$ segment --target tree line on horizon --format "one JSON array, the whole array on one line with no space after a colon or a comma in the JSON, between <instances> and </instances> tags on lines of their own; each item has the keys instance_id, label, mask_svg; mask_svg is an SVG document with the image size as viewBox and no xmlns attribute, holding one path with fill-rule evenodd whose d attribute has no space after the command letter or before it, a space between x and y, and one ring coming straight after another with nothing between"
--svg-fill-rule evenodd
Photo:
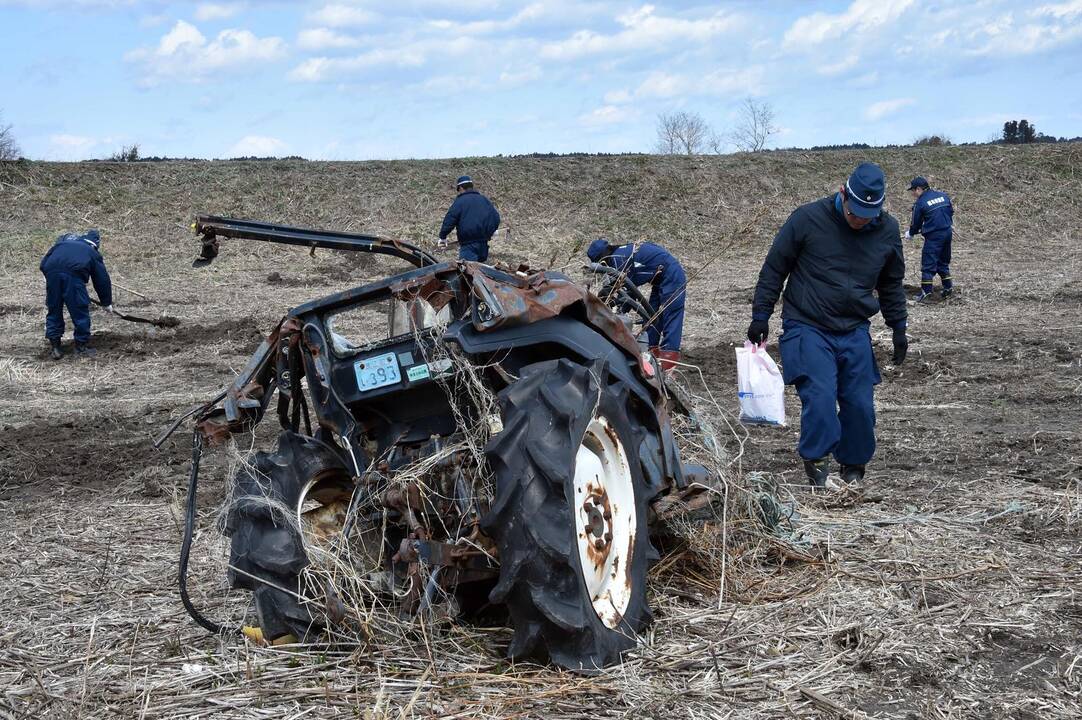
<instances>
[{"instance_id":1,"label":"tree line on horizon","mask_svg":"<svg viewBox=\"0 0 1082 720\"><path fill-rule=\"evenodd\" d=\"M724 154L731 146L738 152L767 152L789 150L826 150L886 148L913 146L938 147L956 145L948 136L941 134L923 135L907 145L896 144L876 145L860 142L770 149L766 147L769 140L780 132L774 109L769 102L748 98L741 105L734 127L724 133L718 133L695 111L680 111L660 114L657 119L655 153L665 155L689 155ZM1024 144L1081 142L1082 136L1058 137L1038 132L1035 124L1026 119L1005 121L1001 136L983 142L957 143L961 146L993 144L1019 145ZM86 160L81 162L133 162L202 161L207 158L155 156L141 156L139 143L123 146L121 150L106 157ZM0 161L24 160L10 124L0 124ZM535 153L517 155L521 157L597 156L640 155L640 152L609 153L574 152L570 153ZM308 160L302 156L292 155L287 157L261 156L232 157L223 160L238 161Z\"/></svg>"}]
</instances>

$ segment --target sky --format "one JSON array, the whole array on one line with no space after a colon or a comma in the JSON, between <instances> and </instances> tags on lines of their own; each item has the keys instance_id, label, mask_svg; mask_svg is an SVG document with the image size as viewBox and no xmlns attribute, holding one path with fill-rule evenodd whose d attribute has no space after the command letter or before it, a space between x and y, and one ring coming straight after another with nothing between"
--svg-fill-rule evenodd
<instances>
[{"instance_id":1,"label":"sky","mask_svg":"<svg viewBox=\"0 0 1082 720\"><path fill-rule=\"evenodd\" d=\"M857 142L874 144L909 143L921 135L944 134L958 143L996 138L1007 119L1027 118L1047 135L1082 136L1082 0L941 2L909 0L666 2L459 0L384 0L189 2L154 0L0 0L0 125L9 125L25 156L36 159L73 160L105 157L135 143L143 156L213 157L298 155L312 159L348 160L482 156L539 152L649 152L656 144L659 113L696 112L722 137L733 127L746 98L771 105L779 129L767 147L799 147Z\"/></svg>"}]
</instances>

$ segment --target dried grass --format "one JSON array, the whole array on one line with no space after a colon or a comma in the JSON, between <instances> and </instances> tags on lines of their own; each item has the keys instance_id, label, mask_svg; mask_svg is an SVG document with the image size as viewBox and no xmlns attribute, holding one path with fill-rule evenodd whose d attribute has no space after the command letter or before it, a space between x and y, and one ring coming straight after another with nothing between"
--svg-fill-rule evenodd
<instances>
[{"instance_id":1,"label":"dried grass","mask_svg":"<svg viewBox=\"0 0 1082 720\"><path fill-rule=\"evenodd\" d=\"M1079 145L1050 148L961 148L868 152L894 178L921 172L952 194L960 211L955 265L962 295L949 305L913 309L911 359L880 385L880 449L869 494L810 497L793 464L792 430L744 429L732 422L730 338L740 338L763 246L793 206L830 191L863 153L786 153L713 159L589 158L470 160L471 172L497 200L515 235L494 245L497 259L575 266L582 243L595 235L661 241L693 268L715 255L717 240L757 207L752 197L777 194L779 201L691 290L686 338L690 368L681 371L717 434L725 490L713 515L679 523L650 577L656 620L626 663L591 679L500 659L509 631L425 619L414 624L370 614L371 641L349 652L313 647L266 648L205 634L181 611L174 585L187 452L186 438L154 455L148 440L180 408L212 395L287 305L377 276L387 265L265 247L230 246L208 273L187 270L196 248L183 244L191 214L208 211L425 239L449 200L440 190L463 162L331 164L14 165L0 169L0 328L6 340L0 399L0 640L0 718L591 717L1078 718L1082 713L1082 574L1078 562L1082 522L1080 271ZM62 365L60 383L42 357L39 257L54 234L90 225L103 226L113 276L155 302L131 298L121 307L169 313L185 324L150 337L110 318L94 318L100 362ZM194 602L214 618L240 625L250 597L224 587L226 548L214 525L231 457L216 454L206 460L190 582ZM765 534L753 524L762 489L773 493L790 521ZM267 269L282 269L289 283L267 284ZM904 216L905 196L892 190L895 214ZM236 455L274 439L261 434Z\"/></svg>"}]
</instances>

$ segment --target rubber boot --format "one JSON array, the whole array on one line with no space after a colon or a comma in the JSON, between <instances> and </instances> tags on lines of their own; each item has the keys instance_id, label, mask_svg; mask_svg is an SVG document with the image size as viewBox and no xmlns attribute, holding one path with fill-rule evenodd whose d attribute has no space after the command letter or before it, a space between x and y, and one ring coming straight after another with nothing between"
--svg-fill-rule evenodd
<instances>
[{"instance_id":1,"label":"rubber boot","mask_svg":"<svg viewBox=\"0 0 1082 720\"><path fill-rule=\"evenodd\" d=\"M50 357L54 360L60 360L64 355L60 338L50 338L49 341L51 347L50 352Z\"/></svg>"},{"instance_id":2,"label":"rubber boot","mask_svg":"<svg viewBox=\"0 0 1082 720\"><path fill-rule=\"evenodd\" d=\"M829 474L829 457L824 457L817 460L804 460L804 468L806 475L813 490L823 490L827 488L827 481Z\"/></svg>"},{"instance_id":3,"label":"rubber boot","mask_svg":"<svg viewBox=\"0 0 1082 720\"><path fill-rule=\"evenodd\" d=\"M659 350L656 356L659 359L661 367L664 372L669 372L675 368L681 357L680 351L663 350Z\"/></svg>"},{"instance_id":4,"label":"rubber boot","mask_svg":"<svg viewBox=\"0 0 1082 720\"><path fill-rule=\"evenodd\" d=\"M89 345L89 343L77 343L75 348L77 357L82 358L91 358L96 356L96 350Z\"/></svg>"},{"instance_id":5,"label":"rubber boot","mask_svg":"<svg viewBox=\"0 0 1082 720\"><path fill-rule=\"evenodd\" d=\"M865 465L850 465L840 464L840 475L841 479L845 485L853 487L858 487L862 485L865 473Z\"/></svg>"}]
</instances>

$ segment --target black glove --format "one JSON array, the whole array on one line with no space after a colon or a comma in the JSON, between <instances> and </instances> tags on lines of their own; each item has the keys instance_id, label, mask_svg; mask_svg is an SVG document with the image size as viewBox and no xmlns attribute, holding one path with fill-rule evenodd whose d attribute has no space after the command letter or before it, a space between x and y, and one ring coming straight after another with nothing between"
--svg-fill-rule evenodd
<instances>
[{"instance_id":1,"label":"black glove","mask_svg":"<svg viewBox=\"0 0 1082 720\"><path fill-rule=\"evenodd\" d=\"M769 324L767 320L755 320L753 319L749 326L747 334L748 340L755 344L759 344L766 341L769 333Z\"/></svg>"},{"instance_id":2,"label":"black glove","mask_svg":"<svg viewBox=\"0 0 1082 720\"><path fill-rule=\"evenodd\" d=\"M908 348L908 341L906 335L906 327L904 324L898 326L893 329L893 340L894 352L892 358L892 363L896 366L900 365L904 362Z\"/></svg>"}]
</instances>

